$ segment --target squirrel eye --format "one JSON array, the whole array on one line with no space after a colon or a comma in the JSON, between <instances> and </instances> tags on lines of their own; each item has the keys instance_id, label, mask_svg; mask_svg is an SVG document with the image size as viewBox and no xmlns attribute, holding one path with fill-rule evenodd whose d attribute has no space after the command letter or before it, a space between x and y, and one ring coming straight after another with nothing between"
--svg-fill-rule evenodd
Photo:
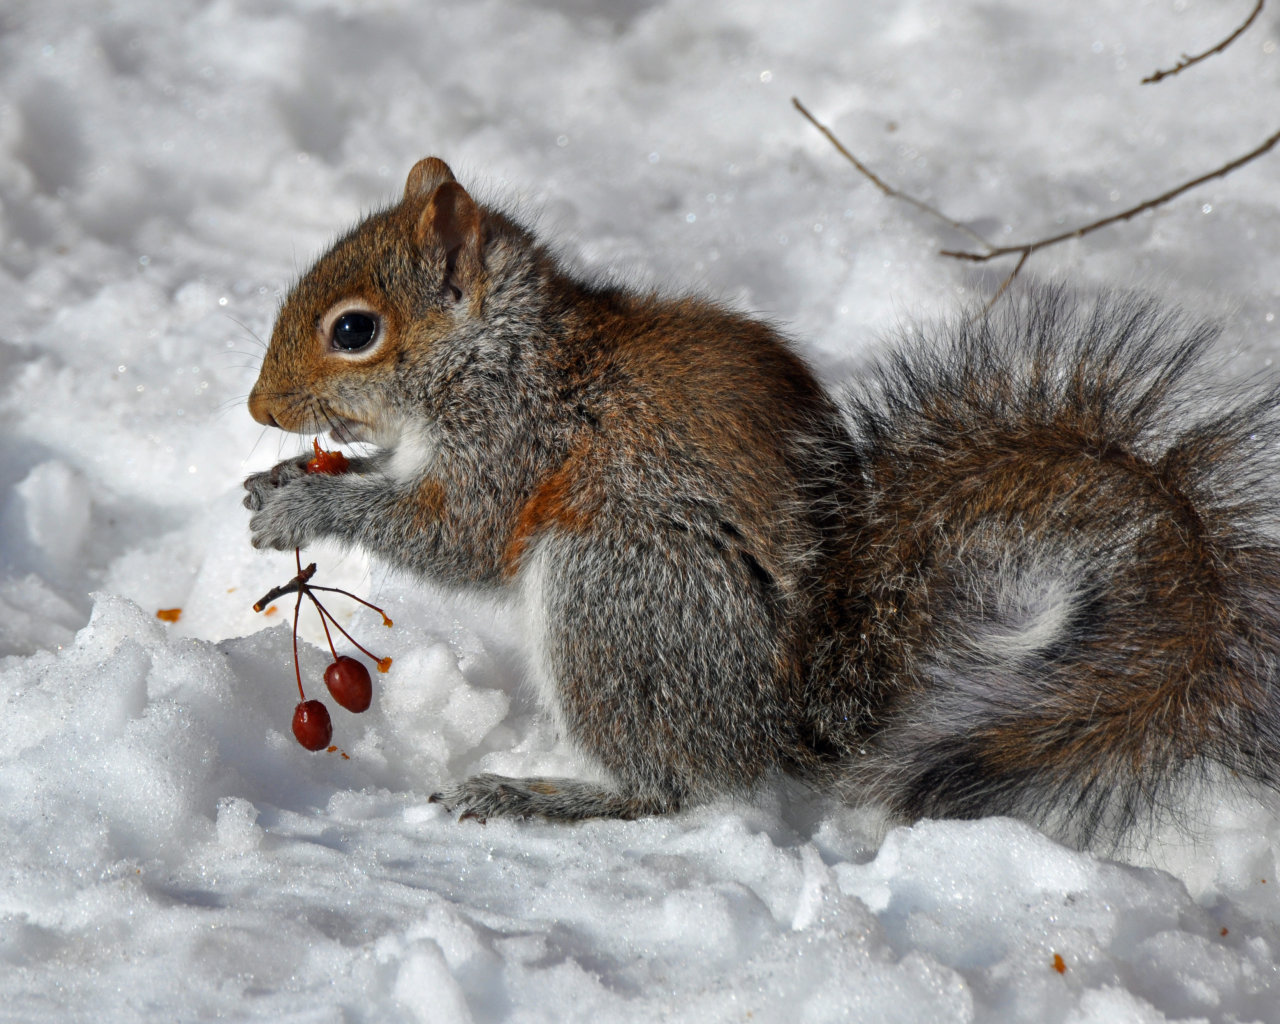
<instances>
[{"instance_id":1,"label":"squirrel eye","mask_svg":"<svg viewBox=\"0 0 1280 1024\"><path fill-rule=\"evenodd\" d=\"M332 344L335 349L346 351L355 351L369 346L378 334L379 323L376 317L363 312L349 312L338 318L334 324L332 335Z\"/></svg>"}]
</instances>

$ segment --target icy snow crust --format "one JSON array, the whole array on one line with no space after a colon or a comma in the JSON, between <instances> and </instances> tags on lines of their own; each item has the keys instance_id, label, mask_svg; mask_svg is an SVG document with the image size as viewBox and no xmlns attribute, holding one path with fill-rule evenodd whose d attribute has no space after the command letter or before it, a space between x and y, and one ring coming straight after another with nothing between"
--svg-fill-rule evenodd
<instances>
[{"instance_id":1,"label":"icy snow crust","mask_svg":"<svg viewBox=\"0 0 1280 1024\"><path fill-rule=\"evenodd\" d=\"M349 602L334 609L373 650L396 658L363 717L333 707L337 752L306 754L288 733L293 691L287 600L265 619L248 605L291 574L291 557L249 549L238 481L303 443L259 431L242 407L277 305L297 271L362 213L395 195L416 158L442 155L474 190L537 222L581 267L648 286L705 292L781 321L829 380L848 375L903 318L940 315L991 288L1008 264L973 269L937 258L936 248L961 241L862 183L787 102L797 93L876 169L996 239L1021 240L1107 214L1247 151L1276 128L1280 12L1271 8L1231 50L1153 88L1138 79L1220 39L1247 13L1244 0L1121 0L767 4L748 0L328 3L311 0L10 1L0 7L0 691L0 1019L21 1021L255 1019L302 1021L1280 1021L1279 801L1209 791L1191 814L1194 841L1166 828L1111 861L1069 850L1014 821L930 822L889 830L874 810L851 811L784 784L667 819L566 825L454 822L427 795L478 768L514 774L586 772L522 690L522 639L511 609L424 588L356 554L316 548L322 580L377 599L397 622L391 631ZM1150 215L1035 257L1039 275L1156 290L1227 321L1221 356L1228 377L1263 371L1280 345L1280 153ZM304 642L303 672L315 696L327 655ZM165 626L154 612L177 606L182 620Z\"/></svg>"}]
</instances>

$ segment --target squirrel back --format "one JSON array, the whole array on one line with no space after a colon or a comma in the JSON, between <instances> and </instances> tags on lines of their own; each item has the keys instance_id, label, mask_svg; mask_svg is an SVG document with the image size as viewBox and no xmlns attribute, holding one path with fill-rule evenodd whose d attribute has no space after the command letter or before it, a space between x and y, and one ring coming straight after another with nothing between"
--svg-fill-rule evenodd
<instances>
[{"instance_id":1,"label":"squirrel back","mask_svg":"<svg viewBox=\"0 0 1280 1024\"><path fill-rule=\"evenodd\" d=\"M507 591L527 611L531 678L565 738L598 764L609 783L475 776L439 798L470 816L634 817L749 788L781 771L860 800L882 800L904 818L1010 813L1045 823L1078 842L1125 828L1210 762L1269 785L1280 775L1280 716L1275 689L1280 552L1274 538L1274 394L1215 405L1196 373L1213 333L1125 295L1080 304L1061 290L1031 290L992 313L902 345L841 397L831 397L772 327L698 299L668 299L575 279L518 223L473 201L438 159L415 166L400 204L369 217L316 262L291 293L278 320L249 408L261 422L378 446L345 476L306 475L297 459L246 480L254 544L288 549L324 535L358 545L434 582Z\"/></svg>"}]
</instances>

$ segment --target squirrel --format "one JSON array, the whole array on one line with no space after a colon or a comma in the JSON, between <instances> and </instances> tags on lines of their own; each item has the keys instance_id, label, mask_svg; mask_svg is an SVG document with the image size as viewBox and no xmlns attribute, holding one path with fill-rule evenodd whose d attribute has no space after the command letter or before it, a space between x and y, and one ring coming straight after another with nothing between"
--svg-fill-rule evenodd
<instances>
[{"instance_id":1,"label":"squirrel","mask_svg":"<svg viewBox=\"0 0 1280 1024\"><path fill-rule=\"evenodd\" d=\"M995 309L909 337L833 395L773 326L696 297L665 297L575 277L511 215L475 202L438 158L413 167L400 202L367 217L314 263L284 300L248 407L261 424L376 446L345 475L307 475L304 455L245 480L253 545L285 550L325 537L356 546L439 586L507 592L525 609L533 686L564 738L599 766L606 781L477 775L432 798L464 816L572 820L655 816L788 774L851 802L879 802L901 819L1014 814L1083 846L1175 801L1178 786L1219 766L1248 782L1280 785L1280 543L1277 532L1275 388L1217 395L1200 368L1216 329L1128 293L1080 300L1061 287L1030 287Z\"/></svg>"}]
</instances>

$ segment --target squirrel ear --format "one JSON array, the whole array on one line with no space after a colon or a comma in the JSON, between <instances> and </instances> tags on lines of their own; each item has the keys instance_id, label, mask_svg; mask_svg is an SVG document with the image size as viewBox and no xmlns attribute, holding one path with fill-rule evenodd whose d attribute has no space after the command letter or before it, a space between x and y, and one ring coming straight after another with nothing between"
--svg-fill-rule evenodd
<instances>
[{"instance_id":1,"label":"squirrel ear","mask_svg":"<svg viewBox=\"0 0 1280 1024\"><path fill-rule=\"evenodd\" d=\"M454 176L447 164L435 157L427 157L417 162L408 174L403 197L407 200L428 195L443 183L456 181Z\"/></svg>"},{"instance_id":2,"label":"squirrel ear","mask_svg":"<svg viewBox=\"0 0 1280 1024\"><path fill-rule=\"evenodd\" d=\"M446 261L446 286L454 292L455 301L470 292L483 268L482 245L482 212L464 188L455 181L449 180L434 189L418 221L416 235L420 246L443 250Z\"/></svg>"}]
</instances>

